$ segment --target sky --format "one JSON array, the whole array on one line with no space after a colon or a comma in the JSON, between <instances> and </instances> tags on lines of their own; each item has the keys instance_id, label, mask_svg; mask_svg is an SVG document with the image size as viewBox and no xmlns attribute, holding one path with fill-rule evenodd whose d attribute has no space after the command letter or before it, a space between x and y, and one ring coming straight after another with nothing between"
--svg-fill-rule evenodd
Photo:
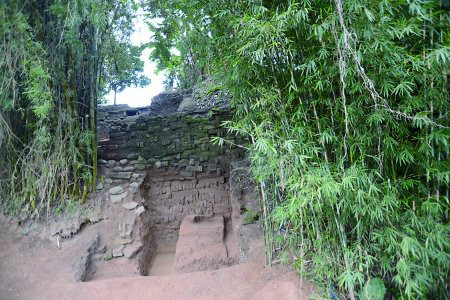
<instances>
[{"instance_id":1,"label":"sky","mask_svg":"<svg viewBox=\"0 0 450 300\"><path fill-rule=\"evenodd\" d=\"M117 104L127 104L131 107L138 107L150 105L151 99L164 90L164 83L163 85L164 76L163 72L156 74L154 73L156 69L156 64L150 61L149 58L151 52L150 48L143 51L141 58L145 62L144 73L152 82L144 88L132 86L117 94ZM137 46L150 41L152 34L144 21L143 11L140 11L135 22L136 31L132 34L131 39L132 44ZM112 90L106 97L108 104L114 104L114 93Z\"/></svg>"}]
</instances>

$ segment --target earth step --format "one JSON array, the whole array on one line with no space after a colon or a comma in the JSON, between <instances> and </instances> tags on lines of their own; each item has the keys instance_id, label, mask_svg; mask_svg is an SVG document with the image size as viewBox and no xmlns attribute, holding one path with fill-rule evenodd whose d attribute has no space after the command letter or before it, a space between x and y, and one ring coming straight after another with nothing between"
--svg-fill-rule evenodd
<instances>
[{"instance_id":1,"label":"earth step","mask_svg":"<svg viewBox=\"0 0 450 300\"><path fill-rule=\"evenodd\" d=\"M122 207L128 210L132 210L137 207L138 203L134 202L135 201L132 201L122 204Z\"/></svg>"}]
</instances>

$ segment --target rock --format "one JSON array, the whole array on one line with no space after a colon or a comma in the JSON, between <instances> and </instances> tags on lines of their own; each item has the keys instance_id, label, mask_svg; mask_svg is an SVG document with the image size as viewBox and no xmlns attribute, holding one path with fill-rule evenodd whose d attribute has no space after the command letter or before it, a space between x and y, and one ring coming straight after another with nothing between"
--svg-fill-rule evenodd
<instances>
[{"instance_id":1,"label":"rock","mask_svg":"<svg viewBox=\"0 0 450 300\"><path fill-rule=\"evenodd\" d=\"M86 281L89 268L91 264L92 257L94 254L99 244L100 240L100 237L97 233L94 238L89 242L84 253L82 253L82 256L75 262L73 266L75 270L74 279L77 281L82 281L82 282Z\"/></svg>"},{"instance_id":2,"label":"rock","mask_svg":"<svg viewBox=\"0 0 450 300\"><path fill-rule=\"evenodd\" d=\"M128 161L127 159L123 159L119 161L120 165L125 165L129 162Z\"/></svg>"},{"instance_id":3,"label":"rock","mask_svg":"<svg viewBox=\"0 0 450 300\"><path fill-rule=\"evenodd\" d=\"M120 186L118 186L111 188L109 191L109 192L111 195L115 195L122 194L124 192L124 188Z\"/></svg>"},{"instance_id":4,"label":"rock","mask_svg":"<svg viewBox=\"0 0 450 300\"><path fill-rule=\"evenodd\" d=\"M112 203L117 203L122 201L128 194L128 192L123 192L122 194L114 195L110 195L110 199Z\"/></svg>"},{"instance_id":5,"label":"rock","mask_svg":"<svg viewBox=\"0 0 450 300\"><path fill-rule=\"evenodd\" d=\"M116 162L113 160L108 160L107 162L107 166L111 168L112 166L113 168Z\"/></svg>"},{"instance_id":6,"label":"rock","mask_svg":"<svg viewBox=\"0 0 450 300\"><path fill-rule=\"evenodd\" d=\"M103 165L107 164L107 161L102 159L99 159L98 162L99 164Z\"/></svg>"},{"instance_id":7,"label":"rock","mask_svg":"<svg viewBox=\"0 0 450 300\"><path fill-rule=\"evenodd\" d=\"M124 250L124 256L128 258L133 258L142 248L142 244L138 244L140 245L127 245Z\"/></svg>"},{"instance_id":8,"label":"rock","mask_svg":"<svg viewBox=\"0 0 450 300\"><path fill-rule=\"evenodd\" d=\"M129 154L127 157L128 160L135 160L140 156L137 154Z\"/></svg>"},{"instance_id":9,"label":"rock","mask_svg":"<svg viewBox=\"0 0 450 300\"><path fill-rule=\"evenodd\" d=\"M145 164L137 164L135 165L136 169L141 170L145 170L146 166Z\"/></svg>"},{"instance_id":10,"label":"rock","mask_svg":"<svg viewBox=\"0 0 450 300\"><path fill-rule=\"evenodd\" d=\"M201 172L203 171L203 167L201 166L187 166L186 169L187 172Z\"/></svg>"},{"instance_id":11,"label":"rock","mask_svg":"<svg viewBox=\"0 0 450 300\"><path fill-rule=\"evenodd\" d=\"M124 221L119 224L119 236L124 239L127 238L131 238L131 234L133 230L136 218L136 216L135 214L130 212L125 216Z\"/></svg>"},{"instance_id":12,"label":"rock","mask_svg":"<svg viewBox=\"0 0 450 300\"><path fill-rule=\"evenodd\" d=\"M139 187L139 183L138 182L134 182L130 184L130 187L133 188L138 189Z\"/></svg>"},{"instance_id":13,"label":"rock","mask_svg":"<svg viewBox=\"0 0 450 300\"><path fill-rule=\"evenodd\" d=\"M190 159L189 162L190 165L193 166L195 165L195 160L194 159Z\"/></svg>"},{"instance_id":14,"label":"rock","mask_svg":"<svg viewBox=\"0 0 450 300\"><path fill-rule=\"evenodd\" d=\"M161 161L157 161L155 164L156 169L157 168L161 168L162 164Z\"/></svg>"},{"instance_id":15,"label":"rock","mask_svg":"<svg viewBox=\"0 0 450 300\"><path fill-rule=\"evenodd\" d=\"M117 166L113 168L113 171L116 172L122 172L123 170L124 169L120 166Z\"/></svg>"},{"instance_id":16,"label":"rock","mask_svg":"<svg viewBox=\"0 0 450 300\"><path fill-rule=\"evenodd\" d=\"M153 97L151 102L150 111L153 114L166 114L170 113L177 112L181 102L183 101L183 96L180 92L176 91L166 91L168 92L163 92Z\"/></svg>"},{"instance_id":17,"label":"rock","mask_svg":"<svg viewBox=\"0 0 450 300\"><path fill-rule=\"evenodd\" d=\"M128 181L131 177L132 173L130 172L117 172L112 174L112 178L117 179L128 179Z\"/></svg>"},{"instance_id":18,"label":"rock","mask_svg":"<svg viewBox=\"0 0 450 300\"><path fill-rule=\"evenodd\" d=\"M128 172L130 172L134 171L135 168L132 166L128 166L124 168L123 167L123 171Z\"/></svg>"},{"instance_id":19,"label":"rock","mask_svg":"<svg viewBox=\"0 0 450 300\"><path fill-rule=\"evenodd\" d=\"M183 159L179 161L178 164L180 167L185 167L189 164L189 160L187 159Z\"/></svg>"},{"instance_id":20,"label":"rock","mask_svg":"<svg viewBox=\"0 0 450 300\"><path fill-rule=\"evenodd\" d=\"M141 206L135 210L135 212L138 216L144 212L145 210L146 209L142 206Z\"/></svg>"},{"instance_id":21,"label":"rock","mask_svg":"<svg viewBox=\"0 0 450 300\"><path fill-rule=\"evenodd\" d=\"M104 255L103 258L104 261L108 261L112 259L113 257L111 252L110 251Z\"/></svg>"},{"instance_id":22,"label":"rock","mask_svg":"<svg viewBox=\"0 0 450 300\"><path fill-rule=\"evenodd\" d=\"M95 254L94 256L93 254L93 259L94 261L98 261L102 260L104 255L102 254Z\"/></svg>"},{"instance_id":23,"label":"rock","mask_svg":"<svg viewBox=\"0 0 450 300\"><path fill-rule=\"evenodd\" d=\"M98 182L96 187L98 191L99 190L101 190L105 187L104 186L102 182Z\"/></svg>"},{"instance_id":24,"label":"rock","mask_svg":"<svg viewBox=\"0 0 450 300\"><path fill-rule=\"evenodd\" d=\"M141 156L139 156L137 160L137 163L142 164L146 164L147 162L147 160Z\"/></svg>"},{"instance_id":25,"label":"rock","mask_svg":"<svg viewBox=\"0 0 450 300\"><path fill-rule=\"evenodd\" d=\"M141 177L142 175L138 173L133 173L132 176L133 178L137 178L136 179Z\"/></svg>"},{"instance_id":26,"label":"rock","mask_svg":"<svg viewBox=\"0 0 450 300\"><path fill-rule=\"evenodd\" d=\"M125 247L126 246L122 245L112 251L112 257L120 257L124 256L124 252L123 251Z\"/></svg>"},{"instance_id":27,"label":"rock","mask_svg":"<svg viewBox=\"0 0 450 300\"><path fill-rule=\"evenodd\" d=\"M113 182L113 180L108 178L109 179L105 179L105 181L104 181L106 185L111 185Z\"/></svg>"},{"instance_id":28,"label":"rock","mask_svg":"<svg viewBox=\"0 0 450 300\"><path fill-rule=\"evenodd\" d=\"M131 244L133 241L133 239L131 238L121 238L117 240L118 244L123 245Z\"/></svg>"},{"instance_id":29,"label":"rock","mask_svg":"<svg viewBox=\"0 0 450 300\"><path fill-rule=\"evenodd\" d=\"M122 204L122 207L128 210L131 210L137 207L138 203L134 202L135 201L132 201Z\"/></svg>"},{"instance_id":30,"label":"rock","mask_svg":"<svg viewBox=\"0 0 450 300\"><path fill-rule=\"evenodd\" d=\"M107 249L106 245L105 247L104 245L103 247L96 250L96 253L99 254L105 254Z\"/></svg>"}]
</instances>

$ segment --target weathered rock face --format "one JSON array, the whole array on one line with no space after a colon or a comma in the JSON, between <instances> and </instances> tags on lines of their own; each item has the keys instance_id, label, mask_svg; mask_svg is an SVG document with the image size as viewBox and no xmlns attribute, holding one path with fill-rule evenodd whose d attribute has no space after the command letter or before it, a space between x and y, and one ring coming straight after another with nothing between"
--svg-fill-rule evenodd
<instances>
[{"instance_id":1,"label":"weathered rock face","mask_svg":"<svg viewBox=\"0 0 450 300\"><path fill-rule=\"evenodd\" d=\"M177 111L180 105L183 100L183 95L175 90L171 92L165 92L161 93L153 98L151 103L150 110L150 114L164 114L173 113Z\"/></svg>"}]
</instances>

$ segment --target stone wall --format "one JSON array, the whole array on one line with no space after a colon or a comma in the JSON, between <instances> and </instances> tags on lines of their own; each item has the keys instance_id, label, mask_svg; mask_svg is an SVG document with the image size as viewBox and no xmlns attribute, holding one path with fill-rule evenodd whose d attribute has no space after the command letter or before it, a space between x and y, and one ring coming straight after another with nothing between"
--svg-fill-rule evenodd
<instances>
[{"instance_id":1,"label":"stone wall","mask_svg":"<svg viewBox=\"0 0 450 300\"><path fill-rule=\"evenodd\" d=\"M113 109L107 107L99 110L99 130L101 134L99 140L99 158L103 161L128 159L130 164L141 170L151 167L175 167L187 172L187 175L206 170L215 172L219 175L228 167L230 162L243 156L243 152L240 148L229 146L220 147L211 143L211 138L215 136L225 137L235 143L240 144L244 142L241 138L227 134L226 130L220 127L222 122L231 118L231 114L229 110L212 111L208 114L186 113L172 113L164 115L153 115L142 109L131 109L124 107Z\"/></svg>"},{"instance_id":2,"label":"stone wall","mask_svg":"<svg viewBox=\"0 0 450 300\"><path fill-rule=\"evenodd\" d=\"M248 235L242 228L242 217L248 204L247 195L254 195L237 184L245 177L232 170L230 180L230 171L233 162L240 160L244 157L244 151L239 147L227 145L221 147L211 143L211 139L216 136L223 137L234 144L244 144L244 140L229 133L220 126L222 122L231 119L230 109L214 109L207 111L196 111L173 112L174 108L166 108L160 100L159 107L131 108L124 106L101 107L98 116L99 173L102 177L98 189L108 188L107 196L112 205L121 205L138 217L139 226L134 228L134 219L119 226L125 232L119 232L120 237L128 238L132 237L142 243L142 250L139 256L138 267L140 275L147 275L152 259L159 248L176 246L179 236L179 230L184 219L189 216L200 216L204 218L213 218L222 217L223 241L217 247L226 249L227 257L219 262L228 265L239 262L239 257L243 258L242 252L248 250L245 244L243 248L240 243L249 244L237 235ZM179 99L170 94L168 99L178 105ZM234 186L230 194L230 183Z\"/></svg>"}]
</instances>

